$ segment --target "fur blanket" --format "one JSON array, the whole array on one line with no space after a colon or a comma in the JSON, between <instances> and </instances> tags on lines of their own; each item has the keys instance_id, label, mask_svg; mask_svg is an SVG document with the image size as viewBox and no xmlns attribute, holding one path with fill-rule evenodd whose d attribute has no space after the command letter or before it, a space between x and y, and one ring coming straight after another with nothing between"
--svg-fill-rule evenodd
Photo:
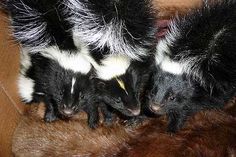
<instances>
[{"instance_id":1,"label":"fur blanket","mask_svg":"<svg viewBox=\"0 0 236 157\"><path fill-rule=\"evenodd\" d=\"M86 121L86 117L82 114L68 121L59 121L49 124L44 122L42 118L44 110L42 106L38 107L32 107L23 118L15 132L13 140L13 152L16 157L33 157L76 156L99 156L149 157L194 157L198 156L205 157L232 157L236 155L236 105L232 102L226 106L224 111L209 111L201 112L191 118L183 129L176 134L172 135L166 132L166 121L165 117L151 119L147 119L140 123L130 126L125 125L118 120L113 126L105 126L101 125L98 129L94 130L88 128Z\"/></svg>"}]
</instances>

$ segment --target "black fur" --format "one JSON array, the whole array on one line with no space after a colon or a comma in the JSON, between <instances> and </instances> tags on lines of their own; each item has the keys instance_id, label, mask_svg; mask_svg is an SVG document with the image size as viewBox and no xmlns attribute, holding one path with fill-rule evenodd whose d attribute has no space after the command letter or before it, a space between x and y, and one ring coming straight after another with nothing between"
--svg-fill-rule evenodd
<instances>
[{"instance_id":1,"label":"black fur","mask_svg":"<svg viewBox=\"0 0 236 157\"><path fill-rule=\"evenodd\" d=\"M137 61L131 63L130 67L127 69L126 73L110 80L102 80L92 76L91 81L91 87L90 92L85 94L87 104L95 104L93 105L89 105L90 111L97 111L89 114L94 117L93 120L94 123L89 123L94 125L91 126L96 126L99 118L97 108L101 108L102 113L104 114L105 122L108 124L112 123L113 115L116 114L121 118L130 119L130 117L136 116L140 114L142 105L141 99L143 95L145 88L150 76L151 70L153 68L154 62L151 57L145 60L145 62L141 62ZM125 87L126 91L120 87L119 83L118 83L117 79L124 82Z\"/></svg>"},{"instance_id":2,"label":"black fur","mask_svg":"<svg viewBox=\"0 0 236 157\"><path fill-rule=\"evenodd\" d=\"M175 132L181 129L188 117L197 112L201 110L210 109L219 109L223 107L225 102L229 101L235 94L235 90L219 91L215 90L211 92L207 90L203 87L197 82L185 75L175 75L165 72L164 72L159 69L156 73L153 78L154 82L151 92L149 95L150 100L149 101L149 107L154 113L158 115L162 115L167 114L169 120L168 131Z\"/></svg>"},{"instance_id":3,"label":"black fur","mask_svg":"<svg viewBox=\"0 0 236 157\"><path fill-rule=\"evenodd\" d=\"M98 99L97 95L95 95L94 88L91 82L89 83L91 84L87 84L87 87L85 91L84 91L79 103L78 102L77 107L81 109L87 113L88 117L88 124L90 128L96 128L98 125L100 117L99 114L99 108L103 115L105 124L109 125L112 123L113 119L113 109L109 109L109 106Z\"/></svg>"}]
</instances>

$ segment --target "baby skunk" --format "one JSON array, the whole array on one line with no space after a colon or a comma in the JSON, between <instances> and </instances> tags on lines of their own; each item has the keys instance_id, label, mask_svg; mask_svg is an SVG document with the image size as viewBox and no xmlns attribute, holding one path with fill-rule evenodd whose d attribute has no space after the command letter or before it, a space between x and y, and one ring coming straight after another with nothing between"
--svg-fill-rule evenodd
<instances>
[{"instance_id":1,"label":"baby skunk","mask_svg":"<svg viewBox=\"0 0 236 157\"><path fill-rule=\"evenodd\" d=\"M128 56L133 59L140 59L141 56L148 56L149 48L153 46L155 39L155 35L156 29L155 24L155 20L150 0L104 0L67 0L63 3L68 8L65 14L69 15L67 20L73 25L73 36L74 40L81 40L92 47L97 50L110 49L106 53L113 54L124 55Z\"/></svg>"},{"instance_id":2,"label":"baby skunk","mask_svg":"<svg viewBox=\"0 0 236 157\"><path fill-rule=\"evenodd\" d=\"M149 78L151 70L150 70L154 62L152 58L149 58L142 62L138 61L132 61L126 70L124 74L116 75L118 76L112 75L114 76L108 75L99 75L98 71L95 70L93 75L91 79L91 88L92 88L88 94L89 96L84 95L88 100L89 104L95 104L90 106L90 108L95 106L100 107L104 115L104 119L106 124L111 124L113 117L113 113L117 113L120 118L126 118L139 115L141 111L141 96L144 90ZM96 126L99 120L99 116L98 114L97 107L89 111L96 110L93 114L98 119L94 119L94 126ZM91 91L93 92L91 95Z\"/></svg>"},{"instance_id":3,"label":"baby skunk","mask_svg":"<svg viewBox=\"0 0 236 157\"><path fill-rule=\"evenodd\" d=\"M226 89L223 91L214 90L210 92L210 91L205 89L200 83L195 81L190 77L184 74L180 75L177 75L162 71L160 68L153 77L154 83L152 86L151 92L149 96L150 100L149 101L149 107L154 113L158 115L162 115L166 114L169 120L168 129L169 132L175 132L179 130L183 125L187 118L193 114L201 110L208 109L213 109L222 108L226 102L230 100L235 94L236 90L230 89Z\"/></svg>"},{"instance_id":4,"label":"baby skunk","mask_svg":"<svg viewBox=\"0 0 236 157\"><path fill-rule=\"evenodd\" d=\"M18 83L19 91L20 95L24 102L29 103L40 102L44 102L46 106L45 121L50 122L55 120L59 117L69 117L78 112L79 108L80 99L84 98L83 97L83 91L86 90L89 83L89 76L88 74L91 68L91 64L85 60L82 54L73 55L69 55L64 52L60 52L60 50L56 48L52 49L42 52L34 53L30 53L26 50L21 52L21 70ZM68 62L72 64L81 64L81 66L77 66L76 65L77 69L70 68Z\"/></svg>"},{"instance_id":5,"label":"baby skunk","mask_svg":"<svg viewBox=\"0 0 236 157\"><path fill-rule=\"evenodd\" d=\"M227 0L225 1L219 2L211 6L205 6L201 9L196 11L182 19L177 20L170 25L170 30L166 38L159 43L157 47L156 61L159 67L156 74L153 76L154 82L152 92L150 95L150 105L152 110L159 114L163 114L167 113L169 118L169 125L168 130L174 132L181 128L187 117L193 113L203 109L216 108L221 108L231 97L235 95L236 88L236 52L236 1Z\"/></svg>"}]
</instances>

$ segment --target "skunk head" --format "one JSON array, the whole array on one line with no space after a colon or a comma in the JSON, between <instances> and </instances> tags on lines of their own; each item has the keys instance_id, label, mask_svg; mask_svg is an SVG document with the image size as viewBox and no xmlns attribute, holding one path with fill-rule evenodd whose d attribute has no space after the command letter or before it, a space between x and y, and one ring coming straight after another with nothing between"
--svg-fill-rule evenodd
<instances>
[{"instance_id":1,"label":"skunk head","mask_svg":"<svg viewBox=\"0 0 236 157\"><path fill-rule=\"evenodd\" d=\"M65 116L71 116L80 110L81 106L79 102L84 100L84 94L89 86L89 80L88 75L90 67L90 64L86 65L86 62L82 62L81 56L77 55L77 58L74 54L72 59L68 56L61 57L65 60L56 60L56 55L50 50L51 58L48 58L46 51L32 54L28 53L28 51L22 51L21 66L21 72L18 83L19 91L22 98L26 103L37 102L43 101L47 106L47 102L48 103L52 104L59 113ZM80 63L83 64L83 69L73 68L76 63L72 61L75 57L78 62L81 57ZM58 52L56 54L60 56L65 54L64 53ZM68 63L73 63L70 67Z\"/></svg>"},{"instance_id":2,"label":"skunk head","mask_svg":"<svg viewBox=\"0 0 236 157\"><path fill-rule=\"evenodd\" d=\"M153 75L153 84L148 97L149 97L149 108L155 113L159 115L162 115L177 109L182 109L182 107L186 105L183 104L190 103L187 105L191 105L198 96L196 95L198 94L197 90L199 89L196 84L193 83L188 80L185 76L181 75L174 75L166 72L158 71L157 73Z\"/></svg>"},{"instance_id":3,"label":"skunk head","mask_svg":"<svg viewBox=\"0 0 236 157\"><path fill-rule=\"evenodd\" d=\"M68 75L61 79L62 80L55 81L55 82L51 88L50 87L51 91L50 93L53 95L51 97L56 106L57 106L59 113L66 117L70 117L77 113L78 111L82 110L85 104L84 101L86 98L86 91L89 84L87 76L79 74L75 75L77 76L71 77L67 77Z\"/></svg>"},{"instance_id":4,"label":"skunk head","mask_svg":"<svg viewBox=\"0 0 236 157\"><path fill-rule=\"evenodd\" d=\"M125 74L118 77L114 77L113 79L109 80L103 80L95 78L93 78L93 85L94 83L96 93L100 96L98 97L107 104L111 106L119 111L125 115L130 116L135 116L139 114L140 112L140 104L137 92L138 81L137 77L138 77L136 73L126 72Z\"/></svg>"}]
</instances>

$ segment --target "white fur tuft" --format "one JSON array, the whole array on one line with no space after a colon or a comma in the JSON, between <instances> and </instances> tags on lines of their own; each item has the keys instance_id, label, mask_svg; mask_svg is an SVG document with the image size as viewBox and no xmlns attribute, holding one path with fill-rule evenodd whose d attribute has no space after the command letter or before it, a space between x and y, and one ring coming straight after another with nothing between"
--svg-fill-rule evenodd
<instances>
[{"instance_id":1,"label":"white fur tuft","mask_svg":"<svg viewBox=\"0 0 236 157\"><path fill-rule=\"evenodd\" d=\"M63 51L54 46L52 46L39 51L43 56L54 60L58 62L62 67L66 69L71 70L74 72L79 72L83 74L87 74L91 69L92 67L90 63L87 58L90 56L87 56L89 53L73 53ZM85 47L81 47L81 51L88 51Z\"/></svg>"},{"instance_id":2,"label":"white fur tuft","mask_svg":"<svg viewBox=\"0 0 236 157\"><path fill-rule=\"evenodd\" d=\"M110 56L103 60L101 65L95 67L97 73L97 77L104 80L109 80L117 76L119 76L126 73L126 71L128 68L130 64L131 60L126 56L114 55L116 56Z\"/></svg>"},{"instance_id":3,"label":"white fur tuft","mask_svg":"<svg viewBox=\"0 0 236 157\"><path fill-rule=\"evenodd\" d=\"M77 79L73 77L72 79L71 90L71 94L75 93L74 92L74 87L76 80Z\"/></svg>"},{"instance_id":4,"label":"white fur tuft","mask_svg":"<svg viewBox=\"0 0 236 157\"><path fill-rule=\"evenodd\" d=\"M28 103L32 101L33 99L34 85L34 81L31 79L26 77L22 74L20 74L18 81L18 90L21 98L24 102Z\"/></svg>"}]
</instances>

